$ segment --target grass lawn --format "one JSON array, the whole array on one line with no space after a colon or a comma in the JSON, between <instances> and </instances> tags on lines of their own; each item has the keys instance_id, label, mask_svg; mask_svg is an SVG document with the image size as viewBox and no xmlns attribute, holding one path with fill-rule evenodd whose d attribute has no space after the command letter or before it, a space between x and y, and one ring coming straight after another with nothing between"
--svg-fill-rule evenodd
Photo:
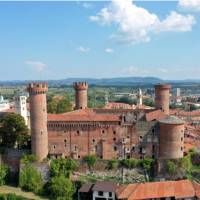
<instances>
[{"instance_id":1,"label":"grass lawn","mask_svg":"<svg viewBox=\"0 0 200 200\"><path fill-rule=\"evenodd\" d=\"M0 186L0 193L4 194L11 193L15 193L16 195L20 195L24 197L29 199L40 200L48 200L44 198L42 198L40 197L31 192L27 192L23 191L19 188L10 186Z\"/></svg>"}]
</instances>

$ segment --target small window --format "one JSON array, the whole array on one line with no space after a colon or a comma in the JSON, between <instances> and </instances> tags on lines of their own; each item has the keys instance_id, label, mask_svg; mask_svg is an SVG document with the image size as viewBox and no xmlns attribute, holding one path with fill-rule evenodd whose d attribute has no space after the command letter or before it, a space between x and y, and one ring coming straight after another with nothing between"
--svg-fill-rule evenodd
<instances>
[{"instance_id":1,"label":"small window","mask_svg":"<svg viewBox=\"0 0 200 200\"><path fill-rule=\"evenodd\" d=\"M109 192L109 197L112 197L112 192Z\"/></svg>"},{"instance_id":2,"label":"small window","mask_svg":"<svg viewBox=\"0 0 200 200\"><path fill-rule=\"evenodd\" d=\"M130 139L130 136L128 134L127 138Z\"/></svg>"},{"instance_id":3,"label":"small window","mask_svg":"<svg viewBox=\"0 0 200 200\"><path fill-rule=\"evenodd\" d=\"M181 147L181 151L183 151L183 147Z\"/></svg>"},{"instance_id":4,"label":"small window","mask_svg":"<svg viewBox=\"0 0 200 200\"><path fill-rule=\"evenodd\" d=\"M114 147L114 151L117 151L117 147L115 145Z\"/></svg>"},{"instance_id":5,"label":"small window","mask_svg":"<svg viewBox=\"0 0 200 200\"><path fill-rule=\"evenodd\" d=\"M103 131L102 129L102 133L105 133L104 129Z\"/></svg>"},{"instance_id":6,"label":"small window","mask_svg":"<svg viewBox=\"0 0 200 200\"><path fill-rule=\"evenodd\" d=\"M95 139L93 139L92 142L95 143Z\"/></svg>"},{"instance_id":7,"label":"small window","mask_svg":"<svg viewBox=\"0 0 200 200\"><path fill-rule=\"evenodd\" d=\"M56 149L56 145L54 145L53 148Z\"/></svg>"},{"instance_id":8,"label":"small window","mask_svg":"<svg viewBox=\"0 0 200 200\"><path fill-rule=\"evenodd\" d=\"M113 138L113 141L116 141L116 138Z\"/></svg>"},{"instance_id":9,"label":"small window","mask_svg":"<svg viewBox=\"0 0 200 200\"><path fill-rule=\"evenodd\" d=\"M65 144L67 141L65 138L64 140Z\"/></svg>"},{"instance_id":10,"label":"small window","mask_svg":"<svg viewBox=\"0 0 200 200\"><path fill-rule=\"evenodd\" d=\"M98 196L103 196L103 192L102 191L98 191Z\"/></svg>"},{"instance_id":11,"label":"small window","mask_svg":"<svg viewBox=\"0 0 200 200\"><path fill-rule=\"evenodd\" d=\"M155 131L154 127L152 130L152 133L156 132Z\"/></svg>"},{"instance_id":12,"label":"small window","mask_svg":"<svg viewBox=\"0 0 200 200\"><path fill-rule=\"evenodd\" d=\"M183 141L183 137L181 137L181 141Z\"/></svg>"},{"instance_id":13,"label":"small window","mask_svg":"<svg viewBox=\"0 0 200 200\"><path fill-rule=\"evenodd\" d=\"M113 131L114 136L116 133L116 131Z\"/></svg>"},{"instance_id":14,"label":"small window","mask_svg":"<svg viewBox=\"0 0 200 200\"><path fill-rule=\"evenodd\" d=\"M135 151L135 146L132 146L132 151Z\"/></svg>"},{"instance_id":15,"label":"small window","mask_svg":"<svg viewBox=\"0 0 200 200\"><path fill-rule=\"evenodd\" d=\"M77 132L78 136L80 133L80 131L78 129Z\"/></svg>"},{"instance_id":16,"label":"small window","mask_svg":"<svg viewBox=\"0 0 200 200\"><path fill-rule=\"evenodd\" d=\"M80 155L78 155L78 158L80 158Z\"/></svg>"}]
</instances>

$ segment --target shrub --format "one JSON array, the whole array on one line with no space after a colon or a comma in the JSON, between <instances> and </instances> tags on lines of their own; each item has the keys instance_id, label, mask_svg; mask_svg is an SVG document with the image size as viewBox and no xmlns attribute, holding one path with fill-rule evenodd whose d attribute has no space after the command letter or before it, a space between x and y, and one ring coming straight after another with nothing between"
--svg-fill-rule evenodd
<instances>
[{"instance_id":1,"label":"shrub","mask_svg":"<svg viewBox=\"0 0 200 200\"><path fill-rule=\"evenodd\" d=\"M186 155L188 156L184 156L183 158L180 158L179 163L180 163L180 167L186 171L186 172L190 172L190 171L192 167L191 156L190 155Z\"/></svg>"},{"instance_id":2,"label":"shrub","mask_svg":"<svg viewBox=\"0 0 200 200\"><path fill-rule=\"evenodd\" d=\"M41 175L33 165L29 164L28 164L21 170L19 178L19 186L23 189L27 191L31 191L37 193L41 191L43 184L43 183Z\"/></svg>"},{"instance_id":3,"label":"shrub","mask_svg":"<svg viewBox=\"0 0 200 200\"><path fill-rule=\"evenodd\" d=\"M69 177L71 173L72 172L77 169L77 165L76 161L70 158L66 159L63 158L60 158L52 160L50 168L50 174L53 178L53 176L57 176L64 175L64 176L69 178Z\"/></svg>"},{"instance_id":4,"label":"shrub","mask_svg":"<svg viewBox=\"0 0 200 200\"><path fill-rule=\"evenodd\" d=\"M56 200L60 199L65 200L71 200L73 195L74 189L72 182L67 178L63 175L59 176L58 176L51 178L48 189L50 195L52 199L56 199Z\"/></svg>"},{"instance_id":5,"label":"shrub","mask_svg":"<svg viewBox=\"0 0 200 200\"><path fill-rule=\"evenodd\" d=\"M19 196L14 193L10 193L6 194L0 194L0 200L29 200L27 198L20 196Z\"/></svg>"},{"instance_id":6,"label":"shrub","mask_svg":"<svg viewBox=\"0 0 200 200\"><path fill-rule=\"evenodd\" d=\"M88 155L84 157L84 160L87 164L89 168L89 169L93 168L98 159L99 158L95 155Z\"/></svg>"},{"instance_id":7,"label":"shrub","mask_svg":"<svg viewBox=\"0 0 200 200\"><path fill-rule=\"evenodd\" d=\"M139 161L139 165L143 168L148 171L150 170L153 164L154 160L151 158L145 158Z\"/></svg>"},{"instance_id":8,"label":"shrub","mask_svg":"<svg viewBox=\"0 0 200 200\"><path fill-rule=\"evenodd\" d=\"M171 161L167 161L166 168L167 166L167 172L170 174L174 174L176 172L177 168L176 164L175 163Z\"/></svg>"},{"instance_id":9,"label":"shrub","mask_svg":"<svg viewBox=\"0 0 200 200\"><path fill-rule=\"evenodd\" d=\"M24 154L22 157L21 162L25 164L27 164L35 162L38 160L36 156L32 154Z\"/></svg>"},{"instance_id":10,"label":"shrub","mask_svg":"<svg viewBox=\"0 0 200 200\"><path fill-rule=\"evenodd\" d=\"M131 169L136 168L138 165L138 160L133 158L129 158L131 159L124 159L121 161L121 165L124 167Z\"/></svg>"},{"instance_id":11,"label":"shrub","mask_svg":"<svg viewBox=\"0 0 200 200\"><path fill-rule=\"evenodd\" d=\"M107 164L107 168L110 170L117 169L118 165L118 161L114 159L113 160L109 160Z\"/></svg>"},{"instance_id":12,"label":"shrub","mask_svg":"<svg viewBox=\"0 0 200 200\"><path fill-rule=\"evenodd\" d=\"M5 165L1 164L3 165L0 165L0 186L5 184L6 183L9 171L9 168Z\"/></svg>"}]
</instances>

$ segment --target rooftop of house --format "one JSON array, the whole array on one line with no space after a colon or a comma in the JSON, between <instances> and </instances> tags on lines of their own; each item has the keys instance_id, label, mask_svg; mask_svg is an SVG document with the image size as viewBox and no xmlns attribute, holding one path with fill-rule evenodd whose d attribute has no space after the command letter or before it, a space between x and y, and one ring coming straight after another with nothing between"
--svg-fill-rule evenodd
<instances>
[{"instance_id":1,"label":"rooftop of house","mask_svg":"<svg viewBox=\"0 0 200 200\"><path fill-rule=\"evenodd\" d=\"M193 184L191 181L187 180L182 180L178 181L174 181L156 182L151 182L141 183L131 184L124 186L124 185L119 187L117 191L117 195L118 199L134 200L147 199L158 198L175 197L175 199L184 198L198 197L199 199L200 189L200 185L196 184Z\"/></svg>"},{"instance_id":2,"label":"rooftop of house","mask_svg":"<svg viewBox=\"0 0 200 200\"><path fill-rule=\"evenodd\" d=\"M184 121L179 118L175 116L167 116L166 118L159 120L160 123L167 124L184 124Z\"/></svg>"},{"instance_id":3,"label":"rooftop of house","mask_svg":"<svg viewBox=\"0 0 200 200\"><path fill-rule=\"evenodd\" d=\"M112 182L102 181L98 181L94 184L94 188L93 186L92 191L97 191L110 192L114 192L116 191L118 186L116 186L118 185Z\"/></svg>"}]
</instances>

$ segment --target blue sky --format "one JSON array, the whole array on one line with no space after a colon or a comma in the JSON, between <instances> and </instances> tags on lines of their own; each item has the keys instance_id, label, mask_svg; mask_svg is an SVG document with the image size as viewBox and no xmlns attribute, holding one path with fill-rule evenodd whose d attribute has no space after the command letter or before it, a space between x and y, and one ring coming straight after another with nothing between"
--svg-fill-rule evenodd
<instances>
[{"instance_id":1,"label":"blue sky","mask_svg":"<svg viewBox=\"0 0 200 200\"><path fill-rule=\"evenodd\" d=\"M127 0L127 4L123 4L121 0L116 0L112 2L14 2L0 2L0 80L54 79L61 79L71 77L90 77L94 78L109 77L144 76L155 76L167 79L173 79L200 78L200 10L195 6L172 1L164 2L131 2ZM122 13L120 9L124 9ZM186 0L179 0L183 2Z\"/></svg>"}]
</instances>

